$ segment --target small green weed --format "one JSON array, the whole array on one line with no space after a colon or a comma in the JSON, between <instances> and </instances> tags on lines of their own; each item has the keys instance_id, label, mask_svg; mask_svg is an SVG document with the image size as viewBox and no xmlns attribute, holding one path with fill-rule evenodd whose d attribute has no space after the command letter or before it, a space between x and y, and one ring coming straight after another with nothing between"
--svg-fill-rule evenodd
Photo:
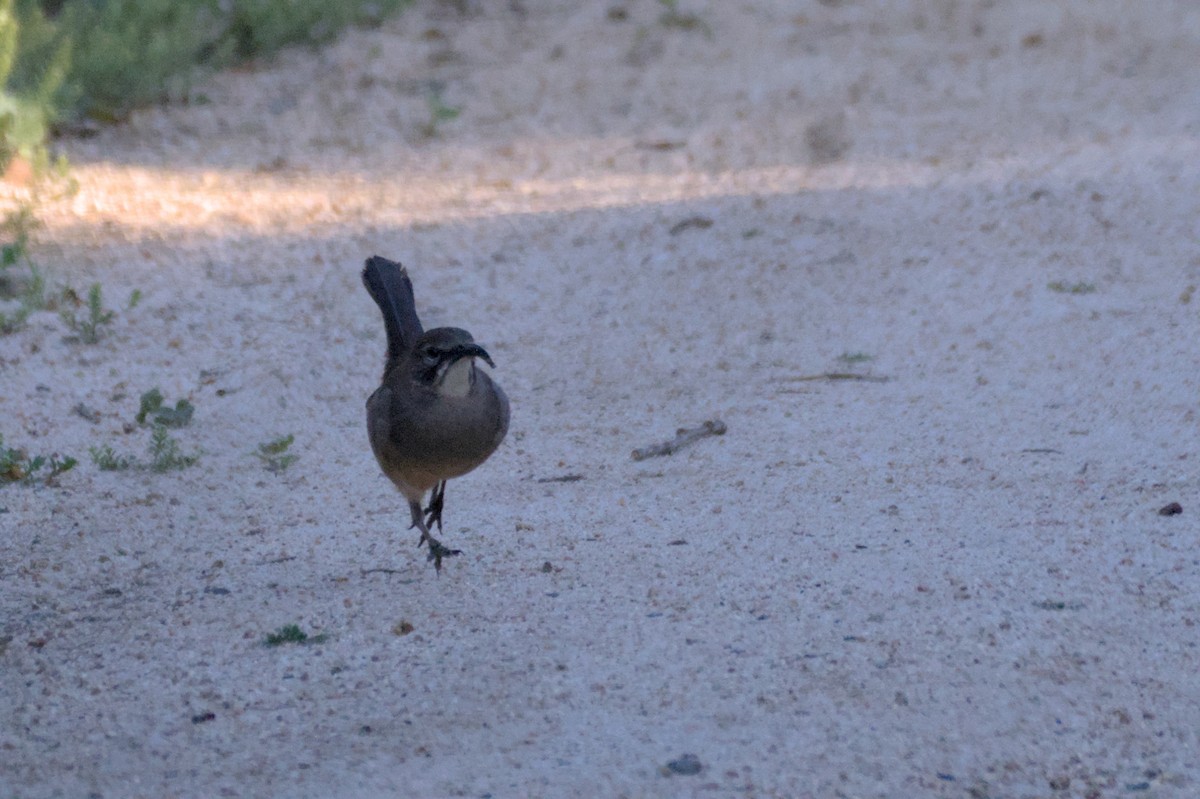
<instances>
[{"instance_id":1,"label":"small green weed","mask_svg":"<svg viewBox=\"0 0 1200 799\"><path fill-rule=\"evenodd\" d=\"M680 11L678 7L678 0L658 0L659 4L665 9L659 18L659 23L665 27L672 27L687 31L696 31L703 32L708 39L713 39L713 30L702 18L695 14Z\"/></svg>"},{"instance_id":2,"label":"small green weed","mask_svg":"<svg viewBox=\"0 0 1200 799\"><path fill-rule=\"evenodd\" d=\"M861 352L846 352L838 356L838 360L848 365L850 365L867 362L874 360L874 356Z\"/></svg>"},{"instance_id":3,"label":"small green weed","mask_svg":"<svg viewBox=\"0 0 1200 799\"><path fill-rule=\"evenodd\" d=\"M12 333L21 328L32 311L37 309L34 304L44 293L44 281L37 269L30 264L31 275L27 278L16 277L12 272L12 267L21 262L29 263L27 257L29 236L37 224L31 203L23 203L8 214L0 224L0 235L7 241L0 246L0 300L18 299L18 304L6 311L0 311L0 334Z\"/></svg>"},{"instance_id":4,"label":"small green weed","mask_svg":"<svg viewBox=\"0 0 1200 799\"><path fill-rule=\"evenodd\" d=\"M46 281L40 270L36 265L28 263L29 275L21 295L22 306L30 311L46 309L49 305L46 293Z\"/></svg>"},{"instance_id":5,"label":"small green weed","mask_svg":"<svg viewBox=\"0 0 1200 799\"><path fill-rule=\"evenodd\" d=\"M264 645L270 647L279 646L285 644L314 644L324 642L328 637L325 633L310 637L297 624L290 624L279 628L273 633L267 634L264 640Z\"/></svg>"},{"instance_id":6,"label":"small green weed","mask_svg":"<svg viewBox=\"0 0 1200 799\"><path fill-rule=\"evenodd\" d=\"M50 484L57 476L70 470L77 464L77 460L69 456L60 457L55 453L48 457L42 456L35 456L30 462L30 477L36 477L36 473L43 465L47 466L47 473L41 478L46 484Z\"/></svg>"},{"instance_id":7,"label":"small green weed","mask_svg":"<svg viewBox=\"0 0 1200 799\"><path fill-rule=\"evenodd\" d=\"M103 328L111 323L115 316L115 311L103 308L102 289L100 283L94 283L89 289L86 304L86 314L77 316L76 309L85 304L74 290L69 288L64 291L64 295L74 307L61 310L60 315L63 320L75 334L73 338L86 344L98 343Z\"/></svg>"},{"instance_id":8,"label":"small green weed","mask_svg":"<svg viewBox=\"0 0 1200 799\"><path fill-rule=\"evenodd\" d=\"M200 455L199 451L188 454L183 453L178 441L170 435L165 425L155 424L152 433L151 440L148 450L151 459L148 468L159 473L174 470L181 470L193 465L198 461Z\"/></svg>"},{"instance_id":9,"label":"small green weed","mask_svg":"<svg viewBox=\"0 0 1200 799\"><path fill-rule=\"evenodd\" d=\"M279 437L269 442L259 444L258 449L254 454L263 462L267 470L273 473L279 473L285 470L300 456L286 452L294 441L294 435L288 435Z\"/></svg>"},{"instance_id":10,"label":"small green weed","mask_svg":"<svg viewBox=\"0 0 1200 799\"><path fill-rule=\"evenodd\" d=\"M442 123L453 120L459 116L462 109L449 106L445 103L442 93L444 89L439 85L435 84L430 87L426 97L430 117L421 127L421 134L427 138L436 138L439 134L439 128Z\"/></svg>"},{"instance_id":11,"label":"small green weed","mask_svg":"<svg viewBox=\"0 0 1200 799\"><path fill-rule=\"evenodd\" d=\"M16 308L8 312L0 312L0 334L9 334L21 329L32 312L46 308L48 304L46 296L46 282L40 270L33 263L28 263L28 275L23 278L23 284L12 295L17 301ZM18 282L0 272L1 289L18 288ZM7 291L0 291L0 300L5 297Z\"/></svg>"},{"instance_id":12,"label":"small green weed","mask_svg":"<svg viewBox=\"0 0 1200 799\"><path fill-rule=\"evenodd\" d=\"M90 447L89 452L93 462L101 471L121 471L129 469L137 464L136 458L124 455L118 455L109 444L102 447Z\"/></svg>"},{"instance_id":13,"label":"small green weed","mask_svg":"<svg viewBox=\"0 0 1200 799\"><path fill-rule=\"evenodd\" d=\"M186 427L191 421L195 408L187 399L179 399L173 408L166 405L163 395L157 387L142 394L140 401L140 408L135 418L138 424L146 424L147 420L156 425L178 428Z\"/></svg>"},{"instance_id":14,"label":"small green weed","mask_svg":"<svg viewBox=\"0 0 1200 799\"><path fill-rule=\"evenodd\" d=\"M30 484L40 481L48 485L58 476L74 467L77 463L76 459L68 456L64 457L54 454L48 456L38 455L31 458L25 451L4 446L2 434L0 437L0 485L18 482ZM45 474L40 474L44 466L46 470Z\"/></svg>"},{"instance_id":15,"label":"small green weed","mask_svg":"<svg viewBox=\"0 0 1200 799\"><path fill-rule=\"evenodd\" d=\"M147 449L150 460L142 462L135 457L116 453L110 445L89 448L93 463L103 471L122 471L133 468L162 472L181 470L193 465L199 460L201 452L184 453L177 439L172 437L167 429L188 426L196 409L187 399L179 399L173 408L166 405L161 391L156 388L142 394L136 420L139 424L152 426L151 438Z\"/></svg>"},{"instance_id":16,"label":"small green weed","mask_svg":"<svg viewBox=\"0 0 1200 799\"><path fill-rule=\"evenodd\" d=\"M1078 295L1094 293L1097 290L1094 284L1083 282L1078 282L1073 284L1062 281L1054 281L1047 284L1047 287L1051 290L1058 293L1066 293Z\"/></svg>"},{"instance_id":17,"label":"small green weed","mask_svg":"<svg viewBox=\"0 0 1200 799\"><path fill-rule=\"evenodd\" d=\"M33 231L40 225L32 203L26 202L20 204L8 213L0 224L0 232L7 241L0 248L0 270L6 269L16 264L27 256L29 241Z\"/></svg>"}]
</instances>

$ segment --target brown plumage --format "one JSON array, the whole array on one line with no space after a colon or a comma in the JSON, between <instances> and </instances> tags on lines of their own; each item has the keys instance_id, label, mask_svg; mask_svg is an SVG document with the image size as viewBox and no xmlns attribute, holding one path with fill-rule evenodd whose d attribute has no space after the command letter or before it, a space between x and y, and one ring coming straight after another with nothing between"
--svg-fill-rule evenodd
<instances>
[{"instance_id":1,"label":"brown plumage","mask_svg":"<svg viewBox=\"0 0 1200 799\"><path fill-rule=\"evenodd\" d=\"M445 327L424 331L416 312L412 284L403 265L375 255L367 260L362 277L365 286L382 311L389 345L381 385L367 400L367 426L371 445L381 469L408 501L413 525L422 533L417 545L429 544L429 558L440 572L442 558L460 553L443 545L429 532L436 522L440 531L446 481L475 469L493 453L507 434L510 405L502 389L474 363L477 357L495 368L489 355L463 328ZM421 509L425 493L432 492L428 508Z\"/></svg>"}]
</instances>

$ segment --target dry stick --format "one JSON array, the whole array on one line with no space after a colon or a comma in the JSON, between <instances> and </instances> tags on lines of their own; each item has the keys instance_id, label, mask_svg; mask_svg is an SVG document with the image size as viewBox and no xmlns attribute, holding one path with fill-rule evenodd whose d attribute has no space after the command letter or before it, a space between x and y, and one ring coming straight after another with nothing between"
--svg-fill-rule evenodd
<instances>
[{"instance_id":1,"label":"dry stick","mask_svg":"<svg viewBox=\"0 0 1200 799\"><path fill-rule=\"evenodd\" d=\"M542 483L567 483L579 481L584 479L584 475L572 473L559 476L538 478L535 482Z\"/></svg>"},{"instance_id":2,"label":"dry stick","mask_svg":"<svg viewBox=\"0 0 1200 799\"><path fill-rule=\"evenodd\" d=\"M723 435L727 429L725 423L719 420L710 420L695 428L679 428L674 439L669 441L633 450L631 456L633 460L639 461L652 457L669 455L686 446L700 439L710 435Z\"/></svg>"},{"instance_id":3,"label":"dry stick","mask_svg":"<svg viewBox=\"0 0 1200 799\"><path fill-rule=\"evenodd\" d=\"M408 573L412 570L404 569L405 570L380 567L375 567L377 568L360 569L361 576L366 576L375 573L380 573L390 575L405 573ZM405 582L414 582L412 579Z\"/></svg>"},{"instance_id":4,"label":"dry stick","mask_svg":"<svg viewBox=\"0 0 1200 799\"><path fill-rule=\"evenodd\" d=\"M828 380L833 381L840 380L855 381L878 382L887 382L889 378L883 376L867 375L855 373L839 372L824 373L811 375L792 376L781 378L782 381L789 382L797 382L823 380Z\"/></svg>"},{"instance_id":5,"label":"dry stick","mask_svg":"<svg viewBox=\"0 0 1200 799\"><path fill-rule=\"evenodd\" d=\"M709 218L701 216L692 216L681 221L672 226L668 231L670 235L675 236L691 228L705 229L709 228L713 225L713 221Z\"/></svg>"}]
</instances>

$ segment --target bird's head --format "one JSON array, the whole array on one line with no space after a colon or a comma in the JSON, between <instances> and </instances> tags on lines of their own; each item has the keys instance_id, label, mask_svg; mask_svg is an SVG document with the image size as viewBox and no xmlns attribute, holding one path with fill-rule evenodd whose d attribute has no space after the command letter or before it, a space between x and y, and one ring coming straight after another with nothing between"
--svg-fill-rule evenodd
<instances>
[{"instance_id":1,"label":"bird's head","mask_svg":"<svg viewBox=\"0 0 1200 799\"><path fill-rule=\"evenodd\" d=\"M494 363L485 349L476 343L470 333L464 329L452 327L441 327L424 332L417 340L413 348L414 376L418 381L432 387L441 394L453 396L463 396L469 391L474 379L474 359L479 358L495 369Z\"/></svg>"}]
</instances>

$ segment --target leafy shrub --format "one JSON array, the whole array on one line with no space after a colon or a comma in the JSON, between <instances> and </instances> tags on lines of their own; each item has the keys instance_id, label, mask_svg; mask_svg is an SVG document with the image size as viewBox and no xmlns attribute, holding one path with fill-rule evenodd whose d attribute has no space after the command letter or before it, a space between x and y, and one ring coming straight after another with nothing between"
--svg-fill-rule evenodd
<instances>
[{"instance_id":1,"label":"leafy shrub","mask_svg":"<svg viewBox=\"0 0 1200 799\"><path fill-rule=\"evenodd\" d=\"M58 111L69 99L64 87L70 70L71 42L65 34L45 18L35 3L0 0L0 169L6 167L17 154L37 165L47 161L44 144L51 125L58 116Z\"/></svg>"},{"instance_id":2,"label":"leafy shrub","mask_svg":"<svg viewBox=\"0 0 1200 799\"><path fill-rule=\"evenodd\" d=\"M333 4L325 0L106 0L66 0L59 22L74 43L69 95L78 99L72 111L104 119L118 119L139 105L185 95L199 68L218 69L243 60L267 56L290 44L320 44L350 25L376 23L405 4L405 0L345 0Z\"/></svg>"},{"instance_id":3,"label":"leafy shrub","mask_svg":"<svg viewBox=\"0 0 1200 799\"><path fill-rule=\"evenodd\" d=\"M316 44L329 40L350 24L375 24L409 3L405 0L221 0L0 0L0 171L17 153L34 162L44 161L44 145L50 126L59 120L88 116L102 120L118 120L137 107L168 98L185 96L198 70L221 68L242 60L267 56L290 44Z\"/></svg>"}]
</instances>

